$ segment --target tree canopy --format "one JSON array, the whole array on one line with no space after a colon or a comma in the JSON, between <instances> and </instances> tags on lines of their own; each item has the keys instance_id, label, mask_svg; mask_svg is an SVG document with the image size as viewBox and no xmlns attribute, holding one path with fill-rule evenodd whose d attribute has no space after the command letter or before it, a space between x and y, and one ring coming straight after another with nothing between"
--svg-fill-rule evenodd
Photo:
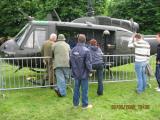
<instances>
[{"instance_id":1,"label":"tree canopy","mask_svg":"<svg viewBox=\"0 0 160 120\"><path fill-rule=\"evenodd\" d=\"M1 15L0 22L0 36L14 36L28 21L26 18L20 11L20 10L25 12L24 13L34 17L37 20L45 20L46 17L48 13L51 13L55 8L62 21L71 21L79 17L86 16L87 12L88 5L87 0L86 1L82 0L50 0L1 0L0 3L0 17ZM133 18L135 22L137 22L140 26L140 32L141 32L145 34L155 34L155 33L160 31L160 1L156 0L92 0L93 6L95 13L95 15L107 15L111 17L119 18L124 19L128 19Z\"/></svg>"},{"instance_id":2,"label":"tree canopy","mask_svg":"<svg viewBox=\"0 0 160 120\"><path fill-rule=\"evenodd\" d=\"M121 18L124 19L128 19L133 18L138 24L139 22L140 28L140 32L144 33L145 34L156 34L156 32L160 31L160 1L156 0L110 0L108 7L108 12L111 17Z\"/></svg>"},{"instance_id":3,"label":"tree canopy","mask_svg":"<svg viewBox=\"0 0 160 120\"><path fill-rule=\"evenodd\" d=\"M36 20L44 20L49 12L50 14L55 8L62 21L71 21L79 17L86 16L88 4L87 5L87 0L86 1L82 0L40 0L1 0L0 3L0 10L1 8L0 15L1 16L0 23L1 27L0 28L0 36L14 36L27 21L25 17L21 13L19 10L25 11L23 12L29 15L29 16L33 16ZM101 3L105 3L105 0L93 0L92 2L94 3L93 6L95 10L95 15L102 14L104 13L105 6L106 5Z\"/></svg>"}]
</instances>

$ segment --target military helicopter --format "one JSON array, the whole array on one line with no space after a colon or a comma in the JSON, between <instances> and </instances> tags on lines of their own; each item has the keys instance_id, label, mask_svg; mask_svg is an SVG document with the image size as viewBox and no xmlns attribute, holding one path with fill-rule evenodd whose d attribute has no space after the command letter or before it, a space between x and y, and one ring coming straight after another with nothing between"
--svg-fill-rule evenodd
<instances>
[{"instance_id":1,"label":"military helicopter","mask_svg":"<svg viewBox=\"0 0 160 120\"><path fill-rule=\"evenodd\" d=\"M128 42L133 34L139 30L139 25L131 19L132 20L126 20L113 18L105 16L93 16L94 11L93 10L89 1L88 10L88 16L86 17L78 18L74 20L71 22L62 22L56 12L55 13L57 17L58 21L41 21L33 20L30 16L29 18L30 20L21 30L15 37L9 40L2 44L0 48L2 58L3 57L30 57L41 56L41 53L40 53L43 42L48 39L51 33L55 33L58 34L60 33L65 34L66 38L66 42L70 44L70 45L74 42L76 34L82 33L86 35L87 41L87 43L90 39L95 38L98 42L98 43L102 50L105 55L120 54L132 54L134 50L127 47L128 43ZM151 54L154 54L156 51L156 47L157 43L154 39L155 39L155 36L144 36L144 39L150 43L151 47ZM21 62L20 60L18 65L22 68ZM26 67L25 61L23 61L23 67ZM36 67L38 65L34 66L34 62L31 66Z\"/></svg>"}]
</instances>

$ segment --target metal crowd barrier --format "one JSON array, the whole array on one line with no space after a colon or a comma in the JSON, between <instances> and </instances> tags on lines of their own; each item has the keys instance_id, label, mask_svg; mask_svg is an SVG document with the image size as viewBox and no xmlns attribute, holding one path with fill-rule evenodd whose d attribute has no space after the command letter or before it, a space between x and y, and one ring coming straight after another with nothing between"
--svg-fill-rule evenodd
<instances>
[{"instance_id":1,"label":"metal crowd barrier","mask_svg":"<svg viewBox=\"0 0 160 120\"><path fill-rule=\"evenodd\" d=\"M46 73L46 67L47 67L43 62L44 58L45 59L49 61L50 58L46 57L19 57L15 58L0 58L0 90L6 90L19 89L30 88L43 87L47 87L52 86L54 85L50 85L50 81L45 79Z\"/></svg>"},{"instance_id":2,"label":"metal crowd barrier","mask_svg":"<svg viewBox=\"0 0 160 120\"><path fill-rule=\"evenodd\" d=\"M18 89L32 88L43 87L47 87L52 86L49 80L44 80L44 77L46 73L46 65L44 65L43 61L45 59L50 59L46 57L18 57L16 58L0 58L0 91ZM127 81L136 80L136 77L134 67L134 55L105 55L103 56L104 60L104 82ZM97 82L97 78L96 71L93 71L93 75L89 78L89 82L92 83ZM151 56L150 61L150 63L154 71L155 65L155 56ZM72 84L73 79L69 79L67 82L68 86Z\"/></svg>"},{"instance_id":3,"label":"metal crowd barrier","mask_svg":"<svg viewBox=\"0 0 160 120\"><path fill-rule=\"evenodd\" d=\"M106 82L118 82L131 81L136 80L135 68L134 67L135 58L134 54L127 54L123 55L105 55L103 56L104 62L104 67L103 78L104 76L103 81ZM150 79L155 79L154 75L155 71L155 62L156 57L157 56L153 55L150 57L149 64L151 65L153 73L153 76L147 78ZM93 70L93 74L94 75L90 76L89 81L92 82L97 82L97 79L96 70Z\"/></svg>"}]
</instances>

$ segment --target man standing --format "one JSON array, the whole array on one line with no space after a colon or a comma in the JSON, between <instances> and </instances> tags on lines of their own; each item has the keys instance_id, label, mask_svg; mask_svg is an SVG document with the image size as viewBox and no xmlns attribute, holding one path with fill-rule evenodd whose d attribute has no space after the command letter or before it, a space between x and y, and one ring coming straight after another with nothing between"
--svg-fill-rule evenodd
<instances>
[{"instance_id":1,"label":"man standing","mask_svg":"<svg viewBox=\"0 0 160 120\"><path fill-rule=\"evenodd\" d=\"M137 77L137 83L138 81L137 88L137 93L139 94L143 92L145 90L146 86L146 78L147 80L146 71L145 73L146 66L149 60L150 54L150 46L148 42L144 41L142 35L138 33L136 33L133 37L133 39L129 42L128 47L134 47L135 49L135 69Z\"/></svg>"},{"instance_id":2,"label":"man standing","mask_svg":"<svg viewBox=\"0 0 160 120\"><path fill-rule=\"evenodd\" d=\"M69 79L70 72L69 57L70 48L69 43L68 45L65 41L66 39L64 35L63 34L59 34L58 37L57 41L53 47L52 49L53 53L54 62L54 66L57 82L57 87L55 87L55 91L57 94L57 95L61 97L66 96L66 80Z\"/></svg>"},{"instance_id":3,"label":"man standing","mask_svg":"<svg viewBox=\"0 0 160 120\"><path fill-rule=\"evenodd\" d=\"M157 46L157 51L156 64L156 70L155 74L158 85L158 88L157 86L156 91L160 92L160 33L158 33L157 32L156 39L159 44Z\"/></svg>"},{"instance_id":4,"label":"man standing","mask_svg":"<svg viewBox=\"0 0 160 120\"><path fill-rule=\"evenodd\" d=\"M50 85L53 85L54 83L54 73L53 69L52 56L52 45L54 45L57 38L57 35L54 33L53 32L50 36L49 40L45 41L43 45L42 46L41 52L42 56L47 57L51 57L49 59L47 58L43 60L43 61L47 68L47 74L46 74L44 79L46 80L49 79Z\"/></svg>"},{"instance_id":5,"label":"man standing","mask_svg":"<svg viewBox=\"0 0 160 120\"><path fill-rule=\"evenodd\" d=\"M79 34L78 38L78 42L76 46L72 49L70 58L71 60L71 64L72 74L75 80L74 90L73 101L73 105L76 107L80 106L79 105L80 92L79 90L81 85L82 95L82 107L83 109L92 108L92 105L90 104L88 104L88 81L89 73L90 73L92 69L91 60L91 55L89 49L85 47L86 37L84 34Z\"/></svg>"}]
</instances>

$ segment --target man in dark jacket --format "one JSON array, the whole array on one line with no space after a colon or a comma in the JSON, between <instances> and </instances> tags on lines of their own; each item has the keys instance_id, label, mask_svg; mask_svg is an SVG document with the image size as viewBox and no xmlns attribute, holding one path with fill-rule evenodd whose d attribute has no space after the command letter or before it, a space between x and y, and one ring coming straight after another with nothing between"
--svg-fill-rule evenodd
<instances>
[{"instance_id":1,"label":"man in dark jacket","mask_svg":"<svg viewBox=\"0 0 160 120\"><path fill-rule=\"evenodd\" d=\"M155 76L158 84L158 88L157 86L156 91L160 92L160 31L158 34L157 32L156 39L159 44L157 46L157 51L156 64L156 69Z\"/></svg>"},{"instance_id":2,"label":"man in dark jacket","mask_svg":"<svg viewBox=\"0 0 160 120\"><path fill-rule=\"evenodd\" d=\"M79 103L80 94L79 90L81 85L82 95L82 107L83 109L92 108L92 105L90 104L88 104L88 81L89 73L90 73L92 69L91 60L91 55L89 49L85 47L86 38L84 34L79 34L78 38L78 42L76 46L72 49L70 58L71 64L72 74L75 80L74 92L73 99L73 105L76 107L78 107Z\"/></svg>"}]
</instances>

